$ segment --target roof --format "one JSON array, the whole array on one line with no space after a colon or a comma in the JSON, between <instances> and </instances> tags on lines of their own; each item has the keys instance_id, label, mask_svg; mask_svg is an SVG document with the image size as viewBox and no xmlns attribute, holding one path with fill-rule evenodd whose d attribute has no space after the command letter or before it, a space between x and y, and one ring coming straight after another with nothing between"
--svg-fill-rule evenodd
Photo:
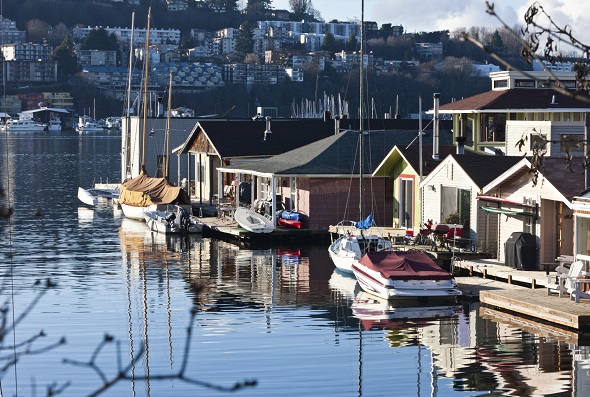
<instances>
[{"instance_id":1,"label":"roof","mask_svg":"<svg viewBox=\"0 0 590 397\"><path fill-rule=\"evenodd\" d=\"M436 170L449 162L453 162L459 165L463 171L472 181L480 189L521 161L523 157L513 156L500 156L480 154L476 155L464 155L450 154L420 183L420 187L429 183L430 179L436 175Z\"/></svg>"},{"instance_id":2,"label":"roof","mask_svg":"<svg viewBox=\"0 0 590 397\"><path fill-rule=\"evenodd\" d=\"M407 146L400 146L396 145L375 171L374 176L378 176L391 175L394 167L398 164L398 162L403 160L418 174L420 170L420 155L419 144L415 142L411 145ZM423 164L422 171L423 176L431 172L434 168L440 164L440 160L433 160L433 147L430 143L426 145L422 144L422 160ZM456 152L456 146L448 145L440 145L438 153L439 159L443 159L449 155ZM470 151L465 151L465 155L478 155Z\"/></svg>"},{"instance_id":3,"label":"roof","mask_svg":"<svg viewBox=\"0 0 590 397\"><path fill-rule=\"evenodd\" d=\"M535 109L547 111L559 111L562 109L590 109L590 104L586 102L561 94L551 89L519 89L513 89L493 91L489 91L439 106L440 113L450 113L461 111L512 110L528 110ZM552 102L558 103L555 105L551 105ZM581 94L575 94L579 96L584 96Z\"/></svg>"},{"instance_id":4,"label":"roof","mask_svg":"<svg viewBox=\"0 0 590 397\"><path fill-rule=\"evenodd\" d=\"M571 202L575 196L585 189L585 176L583 166L583 159L580 158L572 160L571 170L566 167L565 158L550 157L544 158L544 166L541 171L542 177L546 179L567 199Z\"/></svg>"},{"instance_id":5,"label":"roof","mask_svg":"<svg viewBox=\"0 0 590 397\"><path fill-rule=\"evenodd\" d=\"M193 151L193 144L198 140L200 135L204 134L219 156L223 159L271 157L306 145L324 138L336 135L336 121L332 119L326 121L319 119L273 119L270 123L270 133L265 141L266 124L265 120L254 121L250 120L199 120L188 137L184 144L173 150L183 154ZM415 135L418 128L418 120L396 119L376 119L367 121L367 125L393 127L400 125L409 128L415 128ZM339 121L339 130L358 127L358 120L345 119Z\"/></svg>"},{"instance_id":6,"label":"roof","mask_svg":"<svg viewBox=\"0 0 590 397\"><path fill-rule=\"evenodd\" d=\"M300 175L333 176L358 174L358 164L359 131L348 130L343 132L276 156L264 160L252 162L234 162L223 170L231 172L232 170L285 176L292 175ZM417 134L417 130L380 130L368 132L364 137L363 144L365 156L363 174L371 174L395 145L407 145L415 139ZM452 136L446 138L451 141Z\"/></svg>"},{"instance_id":7,"label":"roof","mask_svg":"<svg viewBox=\"0 0 590 397\"><path fill-rule=\"evenodd\" d=\"M29 113L33 114L35 113L48 112L58 113L69 114L70 112L65 109L61 108L54 108L42 107L42 108L31 110L22 111L21 113L25 113L25 114Z\"/></svg>"}]
</instances>

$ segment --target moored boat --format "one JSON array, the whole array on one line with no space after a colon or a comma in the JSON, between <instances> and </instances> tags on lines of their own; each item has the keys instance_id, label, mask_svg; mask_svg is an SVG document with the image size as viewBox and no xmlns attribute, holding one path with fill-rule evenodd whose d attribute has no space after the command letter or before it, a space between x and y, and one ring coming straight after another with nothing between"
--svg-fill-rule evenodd
<instances>
[{"instance_id":1,"label":"moored boat","mask_svg":"<svg viewBox=\"0 0 590 397\"><path fill-rule=\"evenodd\" d=\"M248 209L244 207L240 207L235 210L234 217L237 223L243 228L251 232L256 233L268 233L273 232L275 228L272 220L263 215L252 210Z\"/></svg>"},{"instance_id":2,"label":"moored boat","mask_svg":"<svg viewBox=\"0 0 590 397\"><path fill-rule=\"evenodd\" d=\"M80 187L78 189L78 199L85 204L91 206L96 206L101 199L109 200L110 199L117 199L119 194L118 188L93 188L87 189Z\"/></svg>"},{"instance_id":3,"label":"moored boat","mask_svg":"<svg viewBox=\"0 0 590 397\"><path fill-rule=\"evenodd\" d=\"M169 234L178 234L201 233L203 229L203 223L196 217L190 214L189 210L181 206L175 205L167 205L165 210L144 210L144 217L147 225L150 230L160 233Z\"/></svg>"},{"instance_id":4,"label":"moored boat","mask_svg":"<svg viewBox=\"0 0 590 397\"><path fill-rule=\"evenodd\" d=\"M339 237L333 241L328 250L330 257L338 270L348 273L353 273L352 269L353 263L361 259L364 253L371 251L378 251L391 249L392 245L390 240L375 234L366 234L362 233L362 229L352 221L342 221L337 225L337 229Z\"/></svg>"},{"instance_id":5,"label":"moored boat","mask_svg":"<svg viewBox=\"0 0 590 397\"><path fill-rule=\"evenodd\" d=\"M3 131L8 132L41 132L47 129L47 124L39 123L31 119L9 119L6 123L2 128Z\"/></svg>"},{"instance_id":6,"label":"moored boat","mask_svg":"<svg viewBox=\"0 0 590 397\"><path fill-rule=\"evenodd\" d=\"M425 253L421 251L373 251L367 253L352 265L352 270L360 285L363 290L384 299L422 298L429 297L456 297L463 294L458 287L452 274L438 265Z\"/></svg>"}]
</instances>

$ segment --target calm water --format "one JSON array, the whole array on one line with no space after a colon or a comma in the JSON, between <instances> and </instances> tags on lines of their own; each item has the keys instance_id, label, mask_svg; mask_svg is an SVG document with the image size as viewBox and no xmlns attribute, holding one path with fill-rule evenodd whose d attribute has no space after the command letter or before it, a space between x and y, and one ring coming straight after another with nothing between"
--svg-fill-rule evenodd
<instances>
[{"instance_id":1,"label":"calm water","mask_svg":"<svg viewBox=\"0 0 590 397\"><path fill-rule=\"evenodd\" d=\"M236 382L255 380L257 385L234 392L239 396L481 396L485 395L544 396L585 396L590 394L590 362L587 348L575 345L566 335L552 333L511 316L498 314L472 304L414 308L393 308L360 294L354 280L336 273L324 246L249 250L208 238L167 238L147 232L142 223L122 219L120 212L105 204L94 210L83 207L76 197L77 188L107 178L118 180L120 142L116 134L85 135L65 132L48 134L0 135L2 184L16 210L11 223L0 221L0 243L2 266L2 296L9 326L17 320L16 330L3 336L1 369L14 357L13 341L17 342L18 363L2 373L2 395L44 396L49 386L67 396L89 396L111 383L100 396L223 396L215 387L231 388ZM47 290L46 279L56 284ZM126 375L117 380L120 369Z\"/></svg>"}]
</instances>

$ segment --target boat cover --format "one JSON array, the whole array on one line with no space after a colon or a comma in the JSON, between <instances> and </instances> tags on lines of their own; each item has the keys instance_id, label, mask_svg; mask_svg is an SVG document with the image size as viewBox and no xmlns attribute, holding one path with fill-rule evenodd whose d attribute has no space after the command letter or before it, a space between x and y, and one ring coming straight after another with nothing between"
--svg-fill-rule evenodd
<instances>
[{"instance_id":1,"label":"boat cover","mask_svg":"<svg viewBox=\"0 0 590 397\"><path fill-rule=\"evenodd\" d=\"M451 274L436 264L426 253L418 251L369 251L358 262L369 269L379 272L385 279L390 278L395 280L414 279L427 279L442 280L454 278Z\"/></svg>"},{"instance_id":2,"label":"boat cover","mask_svg":"<svg viewBox=\"0 0 590 397\"><path fill-rule=\"evenodd\" d=\"M362 230L366 230L372 227L374 222L373 217L372 215L369 215L366 219L356 222L355 227L358 229Z\"/></svg>"},{"instance_id":3,"label":"boat cover","mask_svg":"<svg viewBox=\"0 0 590 397\"><path fill-rule=\"evenodd\" d=\"M179 187L171 185L166 178L155 178L151 177L142 171L137 177L128 180L122 183L120 188L119 199L119 203L134 206L148 206L154 204L190 204L190 200L186 191Z\"/></svg>"}]
</instances>

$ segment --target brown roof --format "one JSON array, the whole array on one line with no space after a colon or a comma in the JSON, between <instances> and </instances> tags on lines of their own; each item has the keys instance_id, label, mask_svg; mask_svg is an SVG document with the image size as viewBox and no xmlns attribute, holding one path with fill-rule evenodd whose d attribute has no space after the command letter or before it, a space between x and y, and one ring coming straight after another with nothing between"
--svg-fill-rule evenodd
<instances>
[{"instance_id":1,"label":"brown roof","mask_svg":"<svg viewBox=\"0 0 590 397\"><path fill-rule=\"evenodd\" d=\"M440 111L477 110L498 110L513 109L518 110L531 109L572 108L590 108L590 104L581 100L560 94L551 89L508 89L510 90L490 91L439 106ZM555 95L556 105L550 105ZM575 94L579 96L584 96L581 94ZM589 95L584 95L587 99Z\"/></svg>"},{"instance_id":2,"label":"brown roof","mask_svg":"<svg viewBox=\"0 0 590 397\"><path fill-rule=\"evenodd\" d=\"M583 166L583 159L579 157L572 160L571 169L568 169L564 158L549 157L544 159L544 166L541 172L545 178L551 182L559 192L571 202L575 196L585 189L585 176ZM538 183L542 183L541 178Z\"/></svg>"}]
</instances>

